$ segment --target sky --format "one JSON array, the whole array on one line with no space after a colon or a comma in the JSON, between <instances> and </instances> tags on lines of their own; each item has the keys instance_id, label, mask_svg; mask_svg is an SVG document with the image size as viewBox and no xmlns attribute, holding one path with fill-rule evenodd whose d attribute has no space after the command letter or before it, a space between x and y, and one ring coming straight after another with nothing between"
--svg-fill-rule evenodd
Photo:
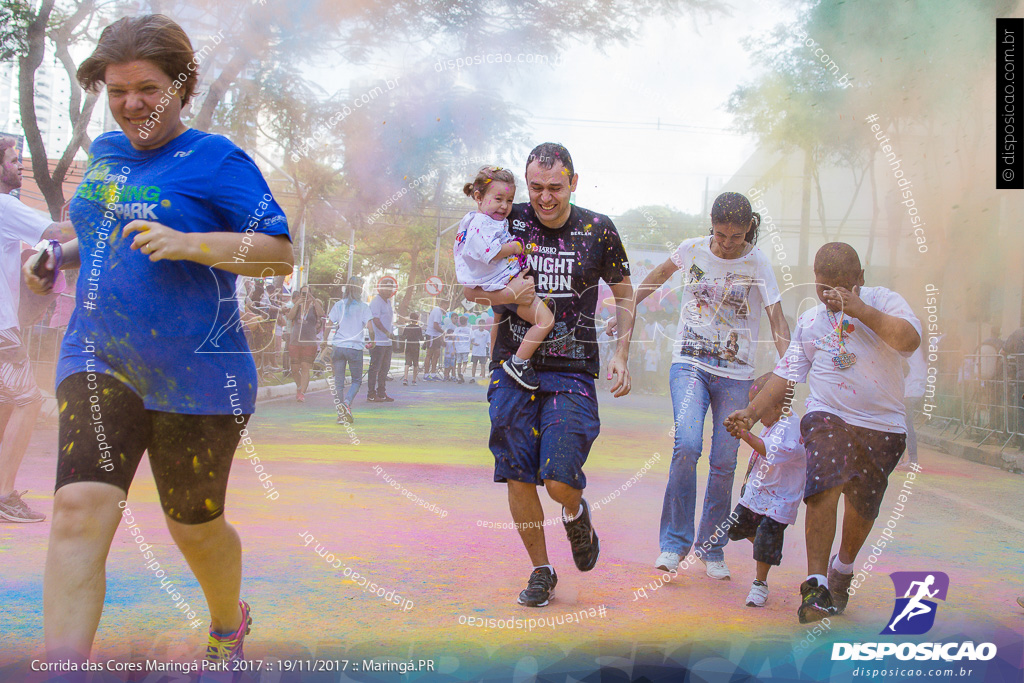
<instances>
[{"instance_id":1,"label":"sky","mask_svg":"<svg viewBox=\"0 0 1024 683\"><path fill-rule=\"evenodd\" d=\"M458 73L460 82L469 85L481 82L496 84L520 109L530 132L522 148L493 161L521 173L528 149L544 140L564 143L569 150L580 178L575 200L580 205L612 216L643 205L665 205L689 213L702 213L706 180L713 198L722 188L730 177L757 147L755 138L738 134L724 106L735 87L755 79L758 68L740 42L745 37L768 33L777 23L793 20L792 10L772 3L737 2L730 16L709 20L685 15L671 20L652 16L629 45L606 47L604 55L589 44L573 44L562 55L559 63L549 64L484 64L467 67ZM438 56L407 45L396 45L386 53L377 53L366 66L311 67L309 77L330 93L351 79L401 74L408 65L425 60L436 63ZM522 54L532 54L527 45Z\"/></svg>"}]
</instances>

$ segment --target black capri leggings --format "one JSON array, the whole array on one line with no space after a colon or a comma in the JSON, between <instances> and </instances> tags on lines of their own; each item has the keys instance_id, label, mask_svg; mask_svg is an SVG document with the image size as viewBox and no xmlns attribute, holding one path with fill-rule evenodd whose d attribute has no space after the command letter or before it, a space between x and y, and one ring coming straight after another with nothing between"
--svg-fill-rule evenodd
<instances>
[{"instance_id":1,"label":"black capri leggings","mask_svg":"<svg viewBox=\"0 0 1024 683\"><path fill-rule=\"evenodd\" d=\"M193 415L147 410L141 398L124 384L111 376L100 373L76 373L63 380L55 393L59 407L59 450L55 491L68 484L79 482L100 482L115 485L127 493L144 452L148 450L152 469L162 508L167 516L181 524L202 524L222 515L232 458L250 415Z\"/></svg>"}]
</instances>

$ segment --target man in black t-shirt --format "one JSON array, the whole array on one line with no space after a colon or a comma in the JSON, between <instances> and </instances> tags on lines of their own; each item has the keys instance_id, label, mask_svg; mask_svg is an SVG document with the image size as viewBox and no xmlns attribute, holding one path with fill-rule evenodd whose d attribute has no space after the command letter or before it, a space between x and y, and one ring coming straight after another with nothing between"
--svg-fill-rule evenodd
<instances>
[{"instance_id":1,"label":"man in black t-shirt","mask_svg":"<svg viewBox=\"0 0 1024 683\"><path fill-rule=\"evenodd\" d=\"M611 288L617 303L618 330L624 331L608 368L615 397L629 393L628 350L634 310L627 257L615 227L608 217L569 204L578 180L568 151L561 145L545 143L535 148L527 159L526 174L530 203L515 205L509 217L509 231L524 242L530 268L527 276L521 276L500 292L486 292L478 288L466 288L466 298L496 306L509 306L502 317L492 355L492 371L511 358L531 325L515 315L515 305L528 305L536 293L554 313L555 327L532 358L541 388L533 392L523 389L503 372L494 372L488 394L491 428L489 446L495 458L495 482L507 483L511 512L534 568L526 589L520 593L518 603L538 608L547 605L558 578L548 560L543 525L543 512L536 486L543 484L551 498L563 506L563 521L578 570L588 571L595 566L600 548L582 492L587 482L582 467L600 430L595 382L601 368L595 323L599 282L603 279Z\"/></svg>"}]
</instances>

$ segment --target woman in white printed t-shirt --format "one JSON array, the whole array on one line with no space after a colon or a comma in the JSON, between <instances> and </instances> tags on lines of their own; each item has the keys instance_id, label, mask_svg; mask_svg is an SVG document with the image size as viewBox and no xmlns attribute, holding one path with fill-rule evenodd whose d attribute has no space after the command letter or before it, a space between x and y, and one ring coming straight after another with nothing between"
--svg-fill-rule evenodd
<instances>
[{"instance_id":1,"label":"woman in white printed t-shirt","mask_svg":"<svg viewBox=\"0 0 1024 683\"><path fill-rule=\"evenodd\" d=\"M703 425L710 407L714 424L710 454L710 470L695 554L705 563L709 577L727 580L730 576L722 550L727 541L726 519L731 509L731 495L739 441L724 428L723 419L732 412L747 406L749 388L755 376L755 345L758 340L762 307L767 314L776 348L781 357L789 344L790 330L782 311L777 283L768 256L755 246L760 218L743 194L728 192L718 196L711 211L712 235L683 241L670 258L650 272L637 291L637 304L664 284L676 271L683 270L682 309L674 344L670 380L675 429L675 441L660 526L660 552L655 566L662 571L673 571L694 546L696 491L696 464L702 452Z\"/></svg>"}]
</instances>

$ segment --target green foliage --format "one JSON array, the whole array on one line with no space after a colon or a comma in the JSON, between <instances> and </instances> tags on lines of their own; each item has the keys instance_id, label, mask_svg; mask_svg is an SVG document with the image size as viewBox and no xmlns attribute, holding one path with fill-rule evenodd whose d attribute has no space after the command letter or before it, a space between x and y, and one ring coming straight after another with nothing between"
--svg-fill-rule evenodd
<instances>
[{"instance_id":1,"label":"green foliage","mask_svg":"<svg viewBox=\"0 0 1024 683\"><path fill-rule=\"evenodd\" d=\"M6 62L14 60L24 55L28 49L27 36L28 26L34 15L32 7L28 0L0 0L0 62Z\"/></svg>"},{"instance_id":2,"label":"green foliage","mask_svg":"<svg viewBox=\"0 0 1024 683\"><path fill-rule=\"evenodd\" d=\"M650 205L630 209L614 219L619 233L626 245L648 246L662 248L666 248L669 243L675 245L683 240L705 233L706 229L700 216L681 212L666 206Z\"/></svg>"}]
</instances>

